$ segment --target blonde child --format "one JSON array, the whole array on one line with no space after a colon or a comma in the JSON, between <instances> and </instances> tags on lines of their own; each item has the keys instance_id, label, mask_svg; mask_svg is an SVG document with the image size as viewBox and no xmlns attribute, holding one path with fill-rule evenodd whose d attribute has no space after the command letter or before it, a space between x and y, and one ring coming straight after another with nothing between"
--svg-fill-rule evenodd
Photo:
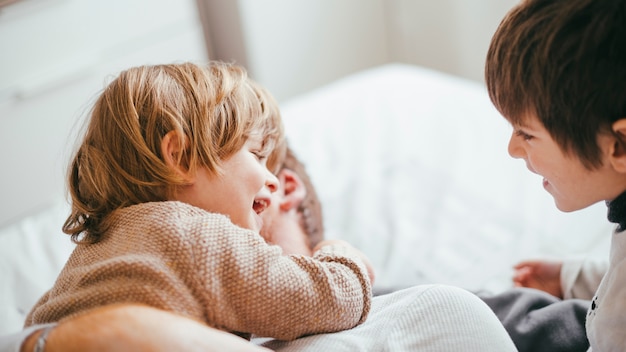
<instances>
[{"instance_id":1,"label":"blonde child","mask_svg":"<svg viewBox=\"0 0 626 352\"><path fill-rule=\"evenodd\" d=\"M118 303L138 303L190 317L213 327L245 337L252 334L288 340L304 335L349 329L363 322L368 315L371 302L370 268L362 254L342 241L320 241L311 257L299 255L285 256L279 247L267 244L259 234L263 221L260 214L271 205L271 196L279 186L274 173L285 152L283 129L276 103L267 92L250 80L243 69L233 65L213 62L206 65L189 63L135 67L123 72L105 88L94 106L86 133L70 166L69 177L72 211L63 228L78 244L52 289L41 298L27 317L26 326L57 321L97 307Z\"/></svg>"},{"instance_id":2,"label":"blonde child","mask_svg":"<svg viewBox=\"0 0 626 352\"><path fill-rule=\"evenodd\" d=\"M626 259L626 131L626 0L528 0L523 1L506 16L493 37L486 60L486 82L490 96L494 104L514 128L508 147L511 157L523 159L529 170L544 177L543 186L554 198L557 208L566 212L578 210L600 201L607 201L609 220L617 224L612 240L609 267L592 300L586 317L586 333L593 351L622 351L626 349L626 305Z\"/></svg>"}]
</instances>

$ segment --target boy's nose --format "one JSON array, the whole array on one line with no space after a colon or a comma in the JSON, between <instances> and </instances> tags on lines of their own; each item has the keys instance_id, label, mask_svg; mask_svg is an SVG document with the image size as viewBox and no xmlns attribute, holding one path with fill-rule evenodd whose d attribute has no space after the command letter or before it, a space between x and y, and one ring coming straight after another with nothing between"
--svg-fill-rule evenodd
<instances>
[{"instance_id":1,"label":"boy's nose","mask_svg":"<svg viewBox=\"0 0 626 352\"><path fill-rule=\"evenodd\" d=\"M520 145L520 140L519 142L520 137L516 135L515 131L514 131L511 136L508 145L508 152L511 157L516 158L522 158L523 156L523 151Z\"/></svg>"}]
</instances>

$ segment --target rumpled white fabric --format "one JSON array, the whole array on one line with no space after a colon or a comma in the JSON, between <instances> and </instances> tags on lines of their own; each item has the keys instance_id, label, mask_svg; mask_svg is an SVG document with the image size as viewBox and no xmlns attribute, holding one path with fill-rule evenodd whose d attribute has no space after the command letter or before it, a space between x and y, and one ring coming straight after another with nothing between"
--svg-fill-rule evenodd
<instances>
[{"instance_id":1,"label":"rumpled white fabric","mask_svg":"<svg viewBox=\"0 0 626 352\"><path fill-rule=\"evenodd\" d=\"M69 208L65 201L61 200L49 207L0 230L0 336L11 332L15 332L22 329L26 315L35 303L44 292L51 288L62 267L67 260L74 246L68 235L63 234L61 229L63 222L69 213Z\"/></svg>"},{"instance_id":2,"label":"rumpled white fabric","mask_svg":"<svg viewBox=\"0 0 626 352\"><path fill-rule=\"evenodd\" d=\"M262 344L271 349L282 352L325 351L392 351L396 352L409 351L438 352L448 351L485 352L500 352L517 351L504 328L486 304L472 294L459 288L442 285L421 285L374 298L370 315L364 323L352 329L330 334L315 335L298 339L290 342L272 341Z\"/></svg>"}]
</instances>

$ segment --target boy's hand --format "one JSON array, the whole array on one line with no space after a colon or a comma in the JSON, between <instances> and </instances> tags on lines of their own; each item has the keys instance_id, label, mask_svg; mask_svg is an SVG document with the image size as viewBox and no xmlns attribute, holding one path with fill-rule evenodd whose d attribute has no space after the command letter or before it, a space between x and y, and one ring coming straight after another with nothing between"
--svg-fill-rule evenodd
<instances>
[{"instance_id":1,"label":"boy's hand","mask_svg":"<svg viewBox=\"0 0 626 352\"><path fill-rule=\"evenodd\" d=\"M313 254L318 250L324 246L329 245L339 245L349 247L351 251L356 252L364 263L366 267L370 281L371 285L375 284L374 283L375 275L373 267L369 260L364 253L355 248L347 242L343 240L321 240L313 249Z\"/></svg>"},{"instance_id":2,"label":"boy's hand","mask_svg":"<svg viewBox=\"0 0 626 352\"><path fill-rule=\"evenodd\" d=\"M514 271L513 282L515 287L525 287L538 289L544 291L562 299L563 297L561 286L560 274L562 265L562 261L531 260L523 261L514 266L515 272Z\"/></svg>"}]
</instances>

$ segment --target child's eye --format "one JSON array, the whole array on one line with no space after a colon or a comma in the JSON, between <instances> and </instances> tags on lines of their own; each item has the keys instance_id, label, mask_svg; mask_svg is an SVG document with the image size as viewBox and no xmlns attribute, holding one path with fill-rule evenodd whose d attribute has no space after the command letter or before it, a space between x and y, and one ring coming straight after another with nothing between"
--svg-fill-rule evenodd
<instances>
[{"instance_id":1,"label":"child's eye","mask_svg":"<svg viewBox=\"0 0 626 352\"><path fill-rule=\"evenodd\" d=\"M521 130L518 130L515 132L517 136L521 137L526 141L528 141L534 138L533 136L528 134Z\"/></svg>"},{"instance_id":2,"label":"child's eye","mask_svg":"<svg viewBox=\"0 0 626 352\"><path fill-rule=\"evenodd\" d=\"M250 152L260 161L264 161L268 156L267 154L261 151L255 150L254 150Z\"/></svg>"}]
</instances>

